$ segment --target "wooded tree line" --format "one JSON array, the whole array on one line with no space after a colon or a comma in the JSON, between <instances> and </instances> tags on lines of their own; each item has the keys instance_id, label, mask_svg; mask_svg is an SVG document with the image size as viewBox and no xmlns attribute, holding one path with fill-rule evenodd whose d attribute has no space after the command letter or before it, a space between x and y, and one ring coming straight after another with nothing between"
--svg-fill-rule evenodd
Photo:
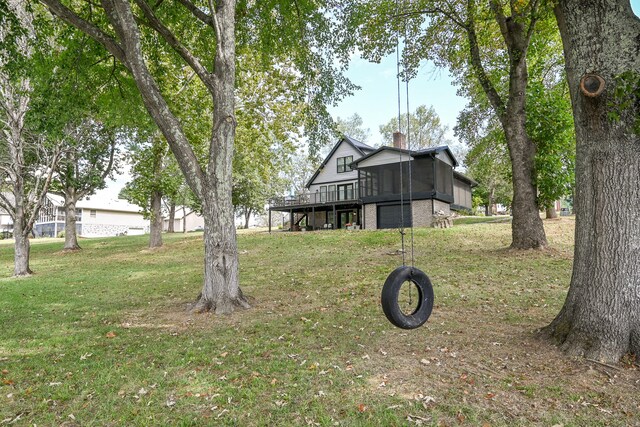
<instances>
[{"instance_id":1,"label":"wooded tree line","mask_svg":"<svg viewBox=\"0 0 640 427\"><path fill-rule=\"evenodd\" d=\"M64 195L69 219L79 198L100 188L121 163L122 144L129 144L135 163L132 183L125 192L131 200L144 200L150 218L157 218L162 197L174 205L196 201L205 221L204 285L192 309L225 313L249 306L239 287L234 202L248 213L258 208L251 202L283 184L272 179L294 153L292 140L305 136L313 156L335 128L326 107L357 89L342 75L355 48L373 62L394 51L402 40L402 78L413 78L425 58L447 68L470 103L460 117L455 133L470 146L469 168L492 198L512 184L512 249L544 248L548 245L539 212L570 187L575 175L576 247L573 276L566 306L547 330L570 352L605 360L617 360L623 353L640 351L640 271L637 248L639 187L638 101L640 24L627 0L556 1L399 0L327 2L271 0L256 2L237 0L156 2L107 0L97 2L0 0L0 92L2 136L0 140L1 204L14 220L15 275L28 274L29 235L46 192L54 190ZM413 118L429 117L426 109ZM78 247L70 236L67 247Z\"/></svg>"}]
</instances>

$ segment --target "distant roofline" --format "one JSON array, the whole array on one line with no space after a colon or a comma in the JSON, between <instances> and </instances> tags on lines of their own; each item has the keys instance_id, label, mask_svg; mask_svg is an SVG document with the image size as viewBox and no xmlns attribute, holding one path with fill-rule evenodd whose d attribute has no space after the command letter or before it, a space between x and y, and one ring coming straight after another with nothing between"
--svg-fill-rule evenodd
<instances>
[{"instance_id":1,"label":"distant roofline","mask_svg":"<svg viewBox=\"0 0 640 427\"><path fill-rule=\"evenodd\" d=\"M447 145L442 145L444 146L430 147L425 149L417 150L412 150L402 149L390 146L383 146L372 152L351 163L357 167L357 164L365 160L374 156L383 151L394 151L399 153L403 153L415 158L425 156L434 156L442 152L447 152L450 157L453 161L455 167L459 165L455 157Z\"/></svg>"},{"instance_id":2,"label":"distant roofline","mask_svg":"<svg viewBox=\"0 0 640 427\"><path fill-rule=\"evenodd\" d=\"M344 134L343 134L327 156L317 169L312 177L308 181L305 186L305 188L309 188L312 183L326 165L337 149L342 143L342 142L346 142L359 152L363 156L365 156L371 152L375 150L375 148L371 147L366 144L359 141Z\"/></svg>"}]
</instances>

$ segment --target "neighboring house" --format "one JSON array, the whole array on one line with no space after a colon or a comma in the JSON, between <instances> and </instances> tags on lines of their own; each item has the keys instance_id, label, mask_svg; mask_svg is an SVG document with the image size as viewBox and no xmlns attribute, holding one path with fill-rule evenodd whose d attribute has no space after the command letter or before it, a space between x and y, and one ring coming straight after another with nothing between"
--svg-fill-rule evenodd
<instances>
[{"instance_id":1,"label":"neighboring house","mask_svg":"<svg viewBox=\"0 0 640 427\"><path fill-rule=\"evenodd\" d=\"M177 232L204 230L204 219L201 215L187 207L177 206L176 209L174 221L174 231ZM165 213L163 224L163 231L168 231L169 222L168 213Z\"/></svg>"},{"instance_id":2,"label":"neighboring house","mask_svg":"<svg viewBox=\"0 0 640 427\"><path fill-rule=\"evenodd\" d=\"M309 229L357 227L368 229L394 228L400 227L403 221L405 226L430 226L438 213L450 214L452 210L468 210L472 208L471 189L476 184L473 180L453 170L459 164L447 146L410 151L403 148L403 138L396 138L395 147L386 146L376 149L346 136L339 141L307 184L308 192L301 195L272 200L269 207L270 211L288 212L293 220L291 229L298 229L303 220ZM409 191L414 205L409 209Z\"/></svg>"},{"instance_id":3,"label":"neighboring house","mask_svg":"<svg viewBox=\"0 0 640 427\"><path fill-rule=\"evenodd\" d=\"M76 226L79 237L101 237L121 235L134 235L149 233L149 220L144 218L140 212L141 208L120 199L107 199L91 196L79 201L76 205L77 222ZM65 227L64 197L48 193L47 198L39 213L39 217L34 227L34 232L37 237L56 237Z\"/></svg>"},{"instance_id":4,"label":"neighboring house","mask_svg":"<svg viewBox=\"0 0 640 427\"><path fill-rule=\"evenodd\" d=\"M3 238L13 232L13 221L10 215L4 210L0 207L0 238Z\"/></svg>"}]
</instances>

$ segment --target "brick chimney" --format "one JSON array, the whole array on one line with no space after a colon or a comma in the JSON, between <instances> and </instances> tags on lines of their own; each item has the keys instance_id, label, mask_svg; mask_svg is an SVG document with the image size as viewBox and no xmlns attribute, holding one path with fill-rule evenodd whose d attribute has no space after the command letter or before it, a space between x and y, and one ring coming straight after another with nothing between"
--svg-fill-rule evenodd
<instances>
[{"instance_id":1,"label":"brick chimney","mask_svg":"<svg viewBox=\"0 0 640 427\"><path fill-rule=\"evenodd\" d=\"M402 149L406 149L406 137L403 133L399 132L394 132L393 135L393 147Z\"/></svg>"}]
</instances>

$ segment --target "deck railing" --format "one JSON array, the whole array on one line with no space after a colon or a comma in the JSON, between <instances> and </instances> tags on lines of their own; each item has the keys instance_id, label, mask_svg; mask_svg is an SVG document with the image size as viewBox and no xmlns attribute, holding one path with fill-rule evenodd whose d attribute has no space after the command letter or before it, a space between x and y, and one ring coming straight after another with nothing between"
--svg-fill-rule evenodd
<instances>
[{"instance_id":1,"label":"deck railing","mask_svg":"<svg viewBox=\"0 0 640 427\"><path fill-rule=\"evenodd\" d=\"M275 198L269 199L269 207L284 207L289 206L312 205L330 204L334 203L354 201L359 199L359 192L357 188L344 188L339 190L310 193L305 193L298 195Z\"/></svg>"}]
</instances>

